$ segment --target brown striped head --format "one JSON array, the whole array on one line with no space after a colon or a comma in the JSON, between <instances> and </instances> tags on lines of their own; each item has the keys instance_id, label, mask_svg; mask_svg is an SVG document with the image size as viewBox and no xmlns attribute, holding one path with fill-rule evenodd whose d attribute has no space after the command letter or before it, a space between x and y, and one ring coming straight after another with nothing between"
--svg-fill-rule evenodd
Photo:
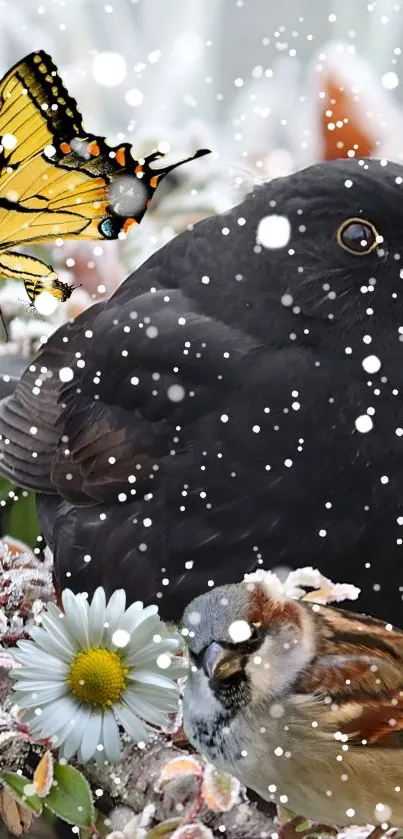
<instances>
[{"instance_id":1,"label":"brown striped head","mask_svg":"<svg viewBox=\"0 0 403 839\"><path fill-rule=\"evenodd\" d=\"M314 624L310 613L295 601L270 591L262 583L242 583L217 588L197 598L187 607L183 619L183 625L186 630L191 662L191 671L203 674L213 692L221 700L228 694L233 702L237 684L245 700L249 702L281 696L298 677L315 655L315 641Z\"/></svg>"}]
</instances>

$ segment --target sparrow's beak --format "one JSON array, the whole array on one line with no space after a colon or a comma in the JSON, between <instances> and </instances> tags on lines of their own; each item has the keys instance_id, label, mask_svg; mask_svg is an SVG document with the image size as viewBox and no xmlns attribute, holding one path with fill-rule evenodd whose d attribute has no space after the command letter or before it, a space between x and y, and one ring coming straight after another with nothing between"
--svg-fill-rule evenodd
<instances>
[{"instance_id":1,"label":"sparrow's beak","mask_svg":"<svg viewBox=\"0 0 403 839\"><path fill-rule=\"evenodd\" d=\"M221 679L225 679L242 670L243 666L241 657L236 651L232 650L226 649L216 642L212 642L206 649L203 659L203 668L208 678Z\"/></svg>"}]
</instances>

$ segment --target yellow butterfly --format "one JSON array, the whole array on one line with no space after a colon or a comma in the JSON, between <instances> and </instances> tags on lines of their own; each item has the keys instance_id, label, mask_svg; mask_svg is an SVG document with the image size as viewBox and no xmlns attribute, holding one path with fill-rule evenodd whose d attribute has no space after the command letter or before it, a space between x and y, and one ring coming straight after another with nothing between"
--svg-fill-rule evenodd
<instances>
[{"instance_id":1,"label":"yellow butterfly","mask_svg":"<svg viewBox=\"0 0 403 839\"><path fill-rule=\"evenodd\" d=\"M158 185L167 174L181 164L206 154L209 150L200 150L190 157L156 170L150 164L165 156L157 151L139 160L134 159L130 145L126 143L116 147L107 146L105 138L87 134L75 101L66 90L51 57L41 50L29 55L9 71L0 83L0 277L23 280L31 303L45 289L62 302L70 296L72 288L58 279L53 269L36 258L11 251L12 246L48 242L66 238L115 239L127 233L131 226L140 222Z\"/></svg>"}]
</instances>

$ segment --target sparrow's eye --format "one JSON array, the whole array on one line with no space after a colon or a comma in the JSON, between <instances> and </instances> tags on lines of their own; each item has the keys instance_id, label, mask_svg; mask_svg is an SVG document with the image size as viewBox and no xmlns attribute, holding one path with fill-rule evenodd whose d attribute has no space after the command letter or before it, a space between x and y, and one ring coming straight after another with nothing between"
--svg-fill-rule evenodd
<instances>
[{"instance_id":1,"label":"sparrow's eye","mask_svg":"<svg viewBox=\"0 0 403 839\"><path fill-rule=\"evenodd\" d=\"M352 218L345 221L338 229L336 235L336 240L341 247L351 253L357 255L366 255L375 249L382 241L382 237L380 237L374 225L369 221L357 218Z\"/></svg>"}]
</instances>

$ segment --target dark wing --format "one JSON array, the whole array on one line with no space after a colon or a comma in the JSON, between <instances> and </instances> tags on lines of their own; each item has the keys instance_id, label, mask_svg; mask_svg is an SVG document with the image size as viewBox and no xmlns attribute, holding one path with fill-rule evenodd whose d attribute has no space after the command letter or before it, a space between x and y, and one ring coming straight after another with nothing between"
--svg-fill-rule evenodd
<instances>
[{"instance_id":1,"label":"dark wing","mask_svg":"<svg viewBox=\"0 0 403 839\"><path fill-rule=\"evenodd\" d=\"M206 445L216 445L219 435L216 426L223 428L217 408L225 399L239 377L239 362L258 348L256 341L239 330L201 312L196 304L180 290L163 287L164 275L163 259L158 270L146 264L124 283L109 302L95 305L54 334L24 374L13 396L1 406L0 433L11 442L1 446L1 471L18 484L43 492L56 493L77 504L114 502L122 494L139 496L158 483L169 468L176 474L191 453L192 428L202 419L206 430ZM178 239L166 247L176 249ZM217 221L207 220L207 228ZM141 287L151 289L140 294ZM178 425L183 429L178 439Z\"/></svg>"}]
</instances>

